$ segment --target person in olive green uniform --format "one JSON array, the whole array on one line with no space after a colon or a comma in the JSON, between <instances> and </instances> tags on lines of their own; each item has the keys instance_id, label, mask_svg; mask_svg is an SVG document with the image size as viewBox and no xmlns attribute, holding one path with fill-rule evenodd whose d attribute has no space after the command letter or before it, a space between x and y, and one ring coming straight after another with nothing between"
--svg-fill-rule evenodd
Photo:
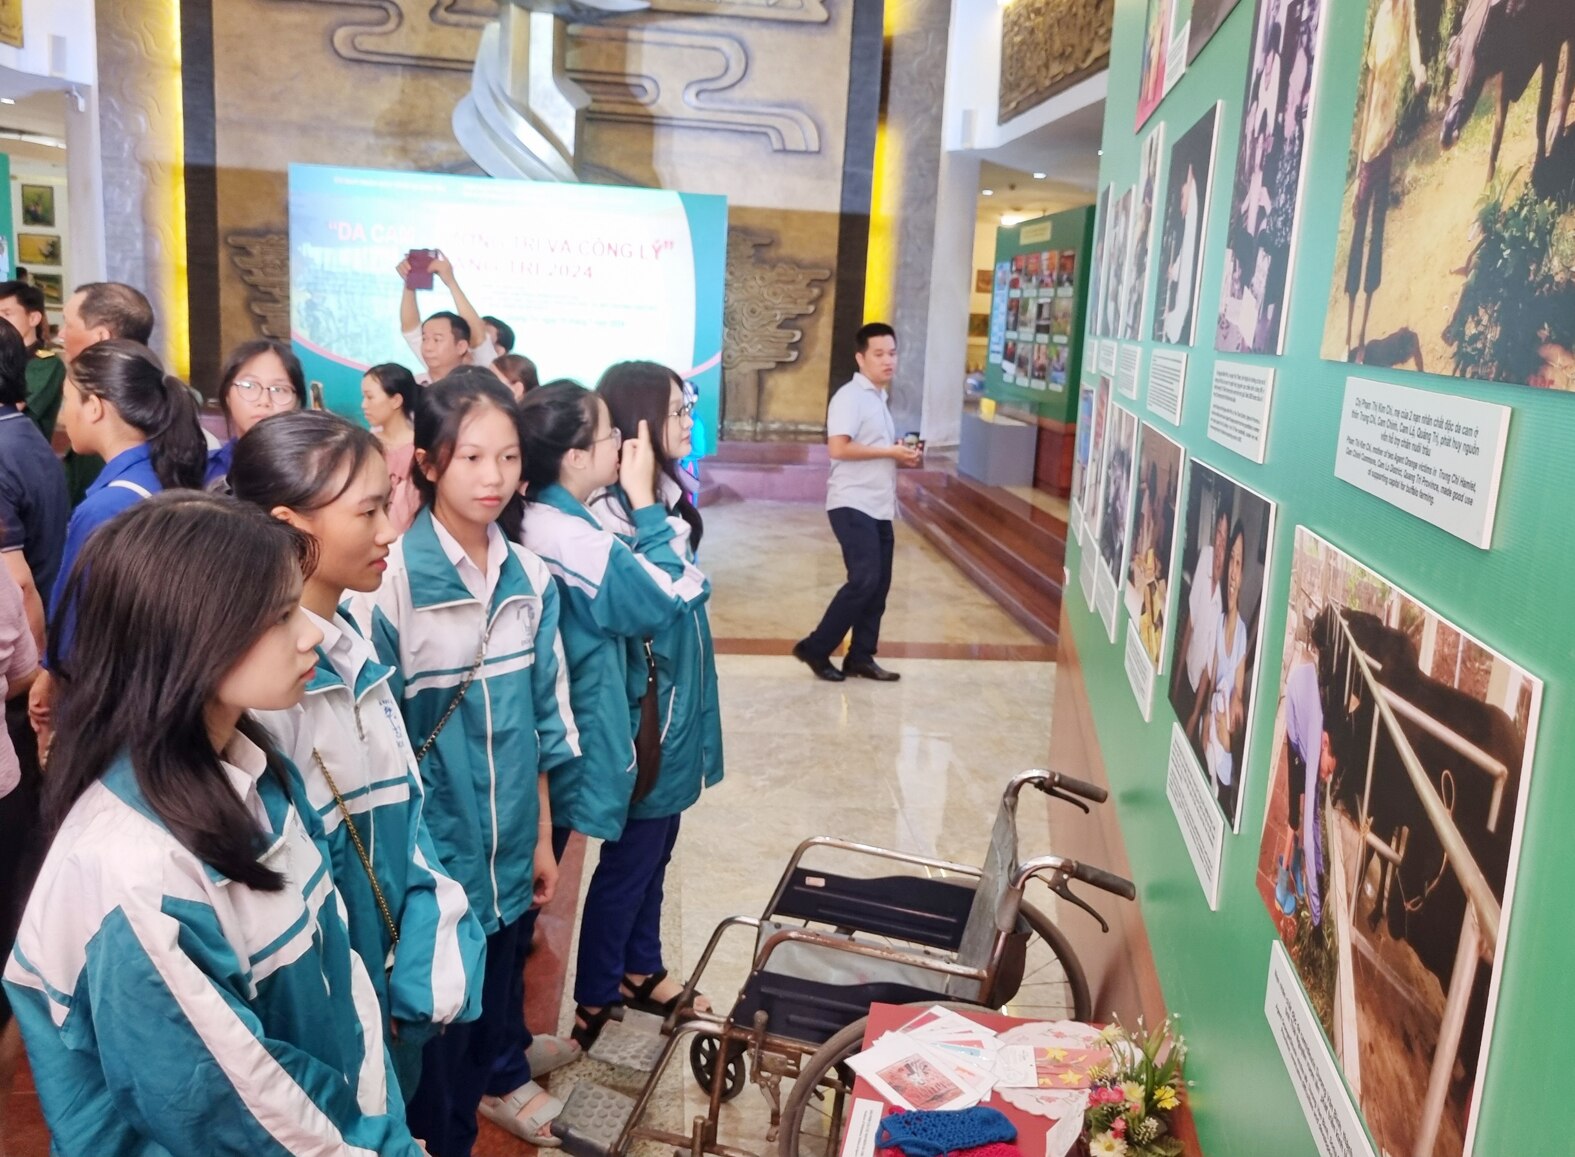
<instances>
[{"instance_id":1,"label":"person in olive green uniform","mask_svg":"<svg viewBox=\"0 0 1575 1157\"><path fill-rule=\"evenodd\" d=\"M155 323L153 308L141 291L123 283L98 282L81 285L65 303L61 336L65 362L69 365L83 349L102 341L118 338L148 345ZM104 466L103 460L94 455L80 455L68 448L62 458L73 507L79 503Z\"/></svg>"},{"instance_id":2,"label":"person in olive green uniform","mask_svg":"<svg viewBox=\"0 0 1575 1157\"><path fill-rule=\"evenodd\" d=\"M45 300L40 289L23 281L0 281L0 318L10 323L22 338L27 348L29 359L26 369L27 396L24 410L47 440L52 438L63 396L63 385L66 374L65 362L48 346L48 329Z\"/></svg>"}]
</instances>

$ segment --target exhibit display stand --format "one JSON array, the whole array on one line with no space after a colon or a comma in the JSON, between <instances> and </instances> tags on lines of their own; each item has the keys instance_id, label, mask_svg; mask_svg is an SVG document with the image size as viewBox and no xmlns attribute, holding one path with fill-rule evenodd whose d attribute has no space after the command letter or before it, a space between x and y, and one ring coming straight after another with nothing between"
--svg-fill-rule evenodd
<instances>
[{"instance_id":1,"label":"exhibit display stand","mask_svg":"<svg viewBox=\"0 0 1575 1157\"><path fill-rule=\"evenodd\" d=\"M1563 501L1575 479L1575 298L1568 255L1575 232L1575 112L1538 130L1539 78L1515 101L1495 143L1496 85L1480 100L1461 72L1492 70L1491 43L1458 0L1118 0L1084 341L1055 727L1085 716L1088 760L1108 774L1163 1000L1185 1027L1198 1137L1208 1155L1447 1157L1570 1151L1568 1123L1539 1107L1563 1103L1575 1012L1566 973L1575 945L1566 899L1575 864L1566 818L1575 813L1575 721L1567 707L1575 618L1565 611L1575 534Z\"/></svg>"}]
</instances>

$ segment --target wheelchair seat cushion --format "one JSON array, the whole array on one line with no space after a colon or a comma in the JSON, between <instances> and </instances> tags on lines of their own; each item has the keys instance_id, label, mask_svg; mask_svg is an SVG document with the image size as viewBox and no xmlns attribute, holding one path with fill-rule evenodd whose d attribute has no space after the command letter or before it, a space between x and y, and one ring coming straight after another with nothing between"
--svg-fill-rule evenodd
<instances>
[{"instance_id":1,"label":"wheelchair seat cushion","mask_svg":"<svg viewBox=\"0 0 1575 1157\"><path fill-rule=\"evenodd\" d=\"M876 1142L877 1149L899 1149L907 1157L940 1157L944 1154L1015 1140L1017 1136L1016 1128L1003 1113L986 1105L950 1111L911 1111L890 1114L882 1119Z\"/></svg>"},{"instance_id":2,"label":"wheelchair seat cushion","mask_svg":"<svg viewBox=\"0 0 1575 1157\"><path fill-rule=\"evenodd\" d=\"M826 944L789 941L778 945L767 960L766 971L775 975L799 978L834 987L874 985L894 985L963 1001L978 1000L980 986L977 981L954 977L914 964L884 960L854 952L840 951ZM834 941L855 942L898 951L918 959L928 956L950 962L950 954L927 953L920 948L816 929L816 934ZM764 921L757 937L757 955L774 934L796 926L773 921Z\"/></svg>"}]
</instances>

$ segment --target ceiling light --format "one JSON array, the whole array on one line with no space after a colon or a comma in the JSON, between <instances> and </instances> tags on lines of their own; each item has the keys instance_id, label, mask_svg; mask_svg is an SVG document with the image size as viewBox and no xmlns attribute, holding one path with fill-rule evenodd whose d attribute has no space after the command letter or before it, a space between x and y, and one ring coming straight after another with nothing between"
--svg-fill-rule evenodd
<instances>
[{"instance_id":1,"label":"ceiling light","mask_svg":"<svg viewBox=\"0 0 1575 1157\"><path fill-rule=\"evenodd\" d=\"M988 197L994 195L994 190L989 188L981 190L981 195Z\"/></svg>"},{"instance_id":2,"label":"ceiling light","mask_svg":"<svg viewBox=\"0 0 1575 1157\"><path fill-rule=\"evenodd\" d=\"M1000 220L1002 225L1008 227L1016 225L1026 218L1021 215L1014 213L1002 214Z\"/></svg>"},{"instance_id":3,"label":"ceiling light","mask_svg":"<svg viewBox=\"0 0 1575 1157\"><path fill-rule=\"evenodd\" d=\"M5 97L0 97L0 104L7 105L15 105L17 101L13 98Z\"/></svg>"},{"instance_id":4,"label":"ceiling light","mask_svg":"<svg viewBox=\"0 0 1575 1157\"><path fill-rule=\"evenodd\" d=\"M1047 174L1043 172L1039 172L1035 171L1032 175L1035 180L1042 180L1046 179Z\"/></svg>"},{"instance_id":5,"label":"ceiling light","mask_svg":"<svg viewBox=\"0 0 1575 1157\"><path fill-rule=\"evenodd\" d=\"M1097 155L1101 157L1103 156L1103 148L1099 149Z\"/></svg>"}]
</instances>

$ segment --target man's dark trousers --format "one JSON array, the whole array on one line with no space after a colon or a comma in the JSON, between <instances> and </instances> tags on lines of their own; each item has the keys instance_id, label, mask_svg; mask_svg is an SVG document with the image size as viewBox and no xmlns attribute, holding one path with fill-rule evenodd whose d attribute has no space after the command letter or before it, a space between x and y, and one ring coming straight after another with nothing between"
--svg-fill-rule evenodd
<instances>
[{"instance_id":1,"label":"man's dark trousers","mask_svg":"<svg viewBox=\"0 0 1575 1157\"><path fill-rule=\"evenodd\" d=\"M876 519L854 508L835 508L827 514L842 551L848 579L833 598L817 628L803 642L804 649L812 656L828 657L851 628L852 639L844 666L873 662L877 650L881 623L892 578L894 534L892 521Z\"/></svg>"}]
</instances>

